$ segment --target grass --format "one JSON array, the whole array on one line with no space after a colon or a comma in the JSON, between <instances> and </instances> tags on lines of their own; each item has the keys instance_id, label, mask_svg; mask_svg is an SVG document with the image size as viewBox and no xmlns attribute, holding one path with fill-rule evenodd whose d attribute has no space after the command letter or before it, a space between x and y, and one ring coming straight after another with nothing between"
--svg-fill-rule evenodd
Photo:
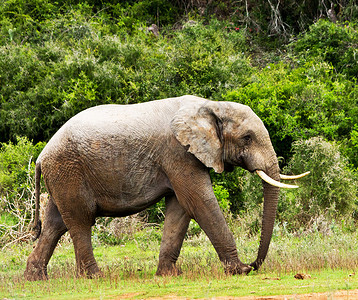
<instances>
[{"instance_id":1,"label":"grass","mask_svg":"<svg viewBox=\"0 0 358 300\"><path fill-rule=\"evenodd\" d=\"M140 298L146 298L171 295L172 296L195 298L208 298L227 295L230 296L244 296L251 295L260 296L264 295L295 294L317 292L333 292L337 290L348 290L354 288L353 280L344 272L335 272L327 271L312 274L312 279L304 281L299 281L293 278L292 274L283 275L278 281L275 277L270 277L265 274L246 276L238 276L218 278L207 276L200 279L193 280L184 275L176 278L171 277L161 278L156 277L146 278L140 278L138 275L133 278L123 279L114 277L107 274L105 278L92 280L84 279L77 279L69 278L65 280L50 280L46 282L26 284L22 285L22 290L17 294L9 294L10 297L32 298L35 292L37 297L42 298L50 297L58 299L101 298L107 298L109 299L126 295L127 297Z\"/></svg>"},{"instance_id":2,"label":"grass","mask_svg":"<svg viewBox=\"0 0 358 300\"><path fill-rule=\"evenodd\" d=\"M25 282L22 277L28 255L32 249L32 245L24 244L4 249L0 253L0 298L23 299L89 299L142 298L163 297L211 298L221 296L237 297L242 296L261 296L325 292L332 293L338 290L350 290L358 288L358 251L357 233L336 232L336 234L324 235L318 232L297 236L286 234L275 230L269 254L260 272L252 272L247 276L226 276L212 246L204 234L186 240L178 263L184 273L179 277L156 277L155 273L159 255L159 242L137 239L131 239L122 245L110 246L94 241L94 251L96 259L104 273L104 277L95 279L77 278L75 272L74 251L70 241L63 241L55 251L49 265L49 280L42 282ZM237 240L240 256L243 261L252 261L257 250L258 239L244 237ZM300 280L293 278L296 273L309 274L310 278Z\"/></svg>"}]
</instances>

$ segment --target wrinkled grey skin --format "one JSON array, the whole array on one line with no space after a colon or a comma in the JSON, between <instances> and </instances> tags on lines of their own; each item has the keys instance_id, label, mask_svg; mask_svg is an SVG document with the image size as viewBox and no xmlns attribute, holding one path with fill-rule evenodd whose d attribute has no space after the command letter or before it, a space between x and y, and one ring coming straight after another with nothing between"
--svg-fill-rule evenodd
<instances>
[{"instance_id":1,"label":"wrinkled grey skin","mask_svg":"<svg viewBox=\"0 0 358 300\"><path fill-rule=\"evenodd\" d=\"M36 246L28 259L25 276L28 280L47 279L47 265L60 237L68 230L73 241L78 272L91 277L101 274L94 257L91 244L91 228L98 216L126 216L143 210L165 197L166 205L164 228L160 251L157 275L179 274L175 266L190 220L195 219L208 236L229 274L247 274L253 268L258 269L266 257L273 229L279 189L263 183L264 191L264 205L262 233L257 259L249 266L239 260L233 235L229 229L213 192L208 168L212 168L217 172L232 170L232 166L240 166L250 171L263 170L272 178L279 180L278 162L267 131L262 122L249 107L237 103L212 101L192 96L185 96L132 105L106 105L90 108L73 117L53 136L38 158L36 165L36 177L38 189L41 170L50 198L45 214L43 228Z\"/></svg>"}]
</instances>

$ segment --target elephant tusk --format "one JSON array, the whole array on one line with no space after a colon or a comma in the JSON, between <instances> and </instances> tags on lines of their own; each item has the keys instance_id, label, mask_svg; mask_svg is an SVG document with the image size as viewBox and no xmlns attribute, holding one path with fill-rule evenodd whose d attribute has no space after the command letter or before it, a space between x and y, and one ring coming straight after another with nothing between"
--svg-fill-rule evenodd
<instances>
[{"instance_id":1,"label":"elephant tusk","mask_svg":"<svg viewBox=\"0 0 358 300\"><path fill-rule=\"evenodd\" d=\"M310 172L310 171L297 175L286 175L280 174L280 178L284 180L292 180L301 178L311 173Z\"/></svg>"},{"instance_id":2,"label":"elephant tusk","mask_svg":"<svg viewBox=\"0 0 358 300\"><path fill-rule=\"evenodd\" d=\"M298 186L296 185L291 185L285 184L275 180L270 177L264 172L261 170L256 170L256 172L261 179L270 184L277 187L282 188L298 188Z\"/></svg>"}]
</instances>

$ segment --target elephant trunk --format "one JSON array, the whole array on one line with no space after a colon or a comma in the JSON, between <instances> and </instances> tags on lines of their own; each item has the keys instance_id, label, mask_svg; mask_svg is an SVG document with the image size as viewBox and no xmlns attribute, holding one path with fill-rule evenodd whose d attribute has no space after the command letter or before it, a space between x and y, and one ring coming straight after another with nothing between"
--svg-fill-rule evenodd
<instances>
[{"instance_id":1,"label":"elephant trunk","mask_svg":"<svg viewBox=\"0 0 358 300\"><path fill-rule=\"evenodd\" d=\"M263 262L267 254L273 231L278 201L279 193L279 188L271 185L263 181L264 199L264 203L262 225L261 236L259 248L257 258L251 265L255 270L259 269ZM280 180L279 169L278 165L277 160L271 167L266 170L267 175L274 179L278 181Z\"/></svg>"}]
</instances>

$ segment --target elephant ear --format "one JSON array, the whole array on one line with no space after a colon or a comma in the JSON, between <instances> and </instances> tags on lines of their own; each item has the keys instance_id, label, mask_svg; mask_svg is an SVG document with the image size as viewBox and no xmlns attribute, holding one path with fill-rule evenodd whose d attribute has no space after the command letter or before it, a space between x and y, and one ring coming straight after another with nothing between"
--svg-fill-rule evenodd
<instances>
[{"instance_id":1,"label":"elephant ear","mask_svg":"<svg viewBox=\"0 0 358 300\"><path fill-rule=\"evenodd\" d=\"M220 110L220 109L216 103L205 104L199 107L191 106L182 107L176 114L171 123L171 128L176 138L184 147L189 146L188 151L193 154L206 166L212 168L219 173L223 172L224 168L223 155L223 145L222 122L218 115Z\"/></svg>"}]
</instances>

